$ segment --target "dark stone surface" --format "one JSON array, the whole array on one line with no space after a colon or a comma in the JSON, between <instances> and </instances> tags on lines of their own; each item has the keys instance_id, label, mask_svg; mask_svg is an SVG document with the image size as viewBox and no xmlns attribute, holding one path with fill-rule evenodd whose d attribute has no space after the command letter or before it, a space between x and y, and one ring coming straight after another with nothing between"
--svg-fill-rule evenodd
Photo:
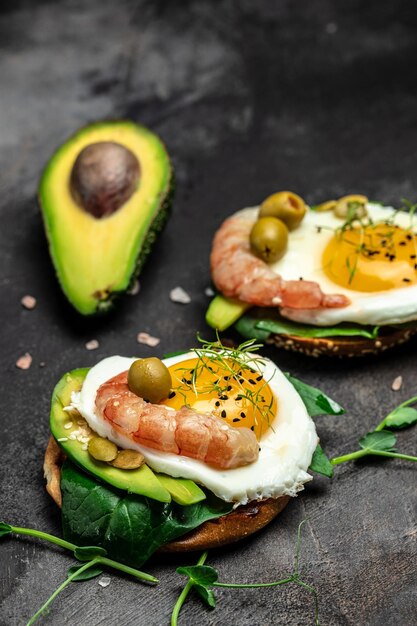
<instances>
[{"instance_id":1,"label":"dark stone surface","mask_svg":"<svg viewBox=\"0 0 417 626\"><path fill-rule=\"evenodd\" d=\"M61 2L2 2L0 18L0 159L1 377L1 517L11 522L60 533L59 514L43 490L42 459L48 435L48 416L51 388L67 369L89 365L112 353L148 355L151 349L136 346L135 334L142 329L162 338L157 354L192 346L197 329L209 336L204 320L210 241L215 228L226 215L281 188L292 188L313 202L350 192L362 192L386 202L417 198L417 84L414 71L417 61L417 8L412 0L399 2L346 0L339 2L198 1L194 2L71 1ZM127 116L148 125L164 137L177 171L177 193L173 215L141 277L141 294L123 299L114 314L104 319L82 320L72 312L59 291L48 256L35 195L41 169L55 147L78 127L97 118ZM333 482L318 478L260 535L238 547L211 553L209 559L225 581L275 580L291 568L297 524L307 517L302 540L302 560L306 579L319 589L320 623L332 626L416 624L416 467L395 461L362 463L338 468ZM281 352L274 355L280 366L325 389L348 408L346 417L317 419L319 433L330 455L354 450L357 439L397 403L417 392L415 342L373 360L352 362L316 361ZM147 568L162 580L155 590L112 574L110 586L103 590L95 580L70 587L54 604L43 624L92 626L165 625L183 582L174 572L178 562L195 562L195 554L186 558L157 558ZM1 543L1 626L24 624L63 578L72 558L35 541L12 539ZM193 597L181 613L180 624L297 625L314 623L313 599L302 588L288 586L254 591L221 591L217 609L211 614ZM179 284L193 296L189 306L171 304L168 291ZM400 448L411 454L417 451L415 430L399 434ZM14 361L27 350L34 356L30 371L18 371ZM26 292L38 297L37 309L23 310L18 302ZM392 379L401 373L405 381L400 393L391 392ZM92 337L101 341L98 351L87 352L83 344Z\"/></svg>"}]
</instances>

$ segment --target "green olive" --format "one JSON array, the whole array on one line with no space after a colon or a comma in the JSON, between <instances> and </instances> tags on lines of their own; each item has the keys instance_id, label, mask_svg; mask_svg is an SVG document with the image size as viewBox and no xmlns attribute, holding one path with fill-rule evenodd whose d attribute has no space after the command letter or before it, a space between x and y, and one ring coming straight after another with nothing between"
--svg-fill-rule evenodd
<instances>
[{"instance_id":1,"label":"green olive","mask_svg":"<svg viewBox=\"0 0 417 626\"><path fill-rule=\"evenodd\" d=\"M360 219L366 217L368 213L366 207L368 200L366 196L355 194L357 195L348 195L341 198L337 201L334 212L337 217L344 219L350 218L351 219Z\"/></svg>"},{"instance_id":2,"label":"green olive","mask_svg":"<svg viewBox=\"0 0 417 626\"><path fill-rule=\"evenodd\" d=\"M288 243L288 230L283 221L274 217L262 217L256 222L251 231L250 236L250 245L253 252L267 263L272 263L278 260L285 254Z\"/></svg>"},{"instance_id":3,"label":"green olive","mask_svg":"<svg viewBox=\"0 0 417 626\"><path fill-rule=\"evenodd\" d=\"M145 460L143 455L139 452L135 450L124 449L119 451L119 452L115 459L111 461L111 465L117 468L128 470L137 469L143 464Z\"/></svg>"},{"instance_id":4,"label":"green olive","mask_svg":"<svg viewBox=\"0 0 417 626\"><path fill-rule=\"evenodd\" d=\"M128 386L131 391L140 397L152 403L157 403L168 396L172 386L172 381L170 373L167 367L163 364L161 360L155 357L151 357L143 359L137 360L131 365L128 374Z\"/></svg>"},{"instance_id":5,"label":"green olive","mask_svg":"<svg viewBox=\"0 0 417 626\"><path fill-rule=\"evenodd\" d=\"M88 452L95 460L107 462L112 461L116 458L118 451L117 446L112 442L107 439L98 436L94 436L88 443Z\"/></svg>"},{"instance_id":6,"label":"green olive","mask_svg":"<svg viewBox=\"0 0 417 626\"><path fill-rule=\"evenodd\" d=\"M303 199L295 193L288 191L282 191L274 194L265 199L261 205L259 213L259 217L274 217L280 219L285 223L289 230L293 230L298 227L306 214L307 208Z\"/></svg>"}]
</instances>

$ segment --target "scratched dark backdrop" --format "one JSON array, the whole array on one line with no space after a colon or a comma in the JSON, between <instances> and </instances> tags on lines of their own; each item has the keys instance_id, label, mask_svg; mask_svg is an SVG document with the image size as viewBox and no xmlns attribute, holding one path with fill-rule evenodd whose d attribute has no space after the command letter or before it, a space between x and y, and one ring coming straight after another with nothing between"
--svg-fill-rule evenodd
<instances>
[{"instance_id":1,"label":"scratched dark backdrop","mask_svg":"<svg viewBox=\"0 0 417 626\"><path fill-rule=\"evenodd\" d=\"M312 202L357 191L386 202L417 198L417 7L413 1L281 1L112 2L103 0L29 3L3 0L0 15L0 127L1 417L1 517L8 521L60 533L59 513L43 490L42 459L47 438L50 390L66 369L89 365L112 353L148 355L151 349L135 344L136 332L144 330L162 338L157 353L191 347L197 329L209 335L204 322L210 241L216 226L233 210L256 203L278 188L292 188ZM176 167L177 191L173 214L141 276L141 294L123 299L115 313L104 320L84 320L74 315L60 293L50 264L35 195L41 169L57 145L82 124L106 117L127 117L150 126L164 138ZM267 530L248 542L209 555L224 581L271 581L290 571L298 522L307 517L302 540L302 561L306 579L320 591L320 623L333 626L416 624L416 467L395 461L341 466L333 482L317 478ZM278 363L311 383L320 385L348 408L347 416L317 419L319 433L330 455L354 450L357 439L399 401L417 393L415 343L372 360L352 362L316 361L281 352L273 354ZM174 572L181 559L156 559L146 566L162 581L154 590L112 574L110 586L103 590L95 580L71 586L54 604L43 624L95 626L166 625L183 581ZM0 545L1 593L0 625L23 625L64 577L71 557L34 541L11 539ZM193 597L183 609L181 624L301 625L314 623L313 598L297 586L272 589L220 592L217 610L209 612ZM169 301L168 292L178 284L188 291L193 301L185 307ZM405 431L399 437L402 450L416 454L417 432ZM17 370L15 360L27 350L34 356L30 371ZM39 300L35 311L22 310L19 299L28 292ZM399 392L390 391L393 379L401 374L405 383ZM98 351L87 352L84 342L94 338L101 342Z\"/></svg>"}]
</instances>

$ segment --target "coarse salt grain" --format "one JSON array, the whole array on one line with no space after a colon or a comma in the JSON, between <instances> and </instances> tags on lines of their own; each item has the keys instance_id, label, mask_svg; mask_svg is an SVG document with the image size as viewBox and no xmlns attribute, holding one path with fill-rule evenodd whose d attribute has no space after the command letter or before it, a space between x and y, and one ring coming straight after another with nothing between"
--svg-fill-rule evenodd
<instances>
[{"instance_id":1,"label":"coarse salt grain","mask_svg":"<svg viewBox=\"0 0 417 626\"><path fill-rule=\"evenodd\" d=\"M85 344L85 348L88 350L94 350L98 349L99 345L99 343L96 339L92 339Z\"/></svg>"},{"instance_id":2,"label":"coarse salt grain","mask_svg":"<svg viewBox=\"0 0 417 626\"><path fill-rule=\"evenodd\" d=\"M110 577L102 577L98 582L99 585L104 588L108 586L109 585L111 581Z\"/></svg>"},{"instance_id":3,"label":"coarse salt grain","mask_svg":"<svg viewBox=\"0 0 417 626\"><path fill-rule=\"evenodd\" d=\"M31 367L32 361L32 356L27 351L24 355L19 358L16 362L16 367L23 370L27 370Z\"/></svg>"},{"instance_id":4,"label":"coarse salt grain","mask_svg":"<svg viewBox=\"0 0 417 626\"><path fill-rule=\"evenodd\" d=\"M140 290L140 284L138 280L135 280L132 285L127 292L127 294L133 296L138 294Z\"/></svg>"},{"instance_id":5,"label":"coarse salt grain","mask_svg":"<svg viewBox=\"0 0 417 626\"><path fill-rule=\"evenodd\" d=\"M188 294L182 287L178 286L179 287L176 287L170 291L170 300L176 303L187 304L191 302L191 298Z\"/></svg>"},{"instance_id":6,"label":"coarse salt grain","mask_svg":"<svg viewBox=\"0 0 417 626\"><path fill-rule=\"evenodd\" d=\"M401 375L395 378L392 383L391 388L394 391L399 391L401 388L403 380Z\"/></svg>"},{"instance_id":7,"label":"coarse salt grain","mask_svg":"<svg viewBox=\"0 0 417 626\"><path fill-rule=\"evenodd\" d=\"M137 336L137 342L146 345L150 347L154 347L158 345L160 343L160 339L149 334L145 332L139 332Z\"/></svg>"},{"instance_id":8,"label":"coarse salt grain","mask_svg":"<svg viewBox=\"0 0 417 626\"><path fill-rule=\"evenodd\" d=\"M35 298L33 296L29 295L25 295L25 296L21 298L21 303L23 307L29 310L31 310L35 308L37 302Z\"/></svg>"},{"instance_id":9,"label":"coarse salt grain","mask_svg":"<svg viewBox=\"0 0 417 626\"><path fill-rule=\"evenodd\" d=\"M209 297L211 297L215 295L215 294L214 290L210 287L207 287L204 291L205 295Z\"/></svg>"}]
</instances>

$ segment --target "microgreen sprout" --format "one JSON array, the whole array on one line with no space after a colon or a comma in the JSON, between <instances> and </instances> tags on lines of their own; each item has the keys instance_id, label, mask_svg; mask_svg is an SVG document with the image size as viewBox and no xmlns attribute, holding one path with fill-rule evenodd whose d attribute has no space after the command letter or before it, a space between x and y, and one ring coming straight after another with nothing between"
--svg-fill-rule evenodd
<instances>
[{"instance_id":1,"label":"microgreen sprout","mask_svg":"<svg viewBox=\"0 0 417 626\"><path fill-rule=\"evenodd\" d=\"M333 476L333 466L368 456L378 456L390 458L396 458L413 462L417 462L417 456L410 455L397 452L395 448L397 438L391 431L395 429L399 429L407 427L417 423L417 410L409 405L417 403L417 395L398 405L378 424L374 430L361 437L358 442L359 449L349 453L329 459L319 444L315 452L310 467L311 471L331 477Z\"/></svg>"},{"instance_id":2,"label":"microgreen sprout","mask_svg":"<svg viewBox=\"0 0 417 626\"><path fill-rule=\"evenodd\" d=\"M207 551L202 554L195 566L185 566L177 568L177 573L188 576L188 581L180 595L174 607L171 617L171 626L178 626L178 619L180 611L187 597L191 590L195 590L207 605L212 609L216 607L216 599L212 588L219 588L242 589L280 586L286 584L294 583L305 588L314 596L315 604L315 625L319 626L319 617L318 594L316 589L302 579L299 565L301 538L301 529L306 520L303 520L298 527L293 569L291 573L283 578L269 583L223 583L218 581L218 573L216 569L205 564L208 555Z\"/></svg>"},{"instance_id":3,"label":"microgreen sprout","mask_svg":"<svg viewBox=\"0 0 417 626\"><path fill-rule=\"evenodd\" d=\"M273 396L267 404L263 392L267 387L270 380L263 380L262 384L254 390L250 389L243 378L243 374L263 375L264 359L253 353L263 346L254 339L247 340L236 347L231 347L223 345L218 334L216 340L212 342L206 340L197 335L200 346L191 350L197 357L196 361L191 368L177 368L177 379L180 384L175 388L177 393L182 396L185 401L191 389L197 398L200 395L216 393L220 400L224 399L228 394L230 383L234 382L238 390L237 397L253 406L255 422L258 426L260 420L270 426L272 416ZM227 381L223 376L227 371ZM202 382L203 374L206 374L204 378L206 382Z\"/></svg>"},{"instance_id":4,"label":"microgreen sprout","mask_svg":"<svg viewBox=\"0 0 417 626\"><path fill-rule=\"evenodd\" d=\"M77 560L83 563L82 565L75 565L69 568L66 579L51 595L41 607L31 618L26 626L32 626L35 622L48 608L52 602L71 582L88 580L94 577L101 575L103 571L102 567L108 567L122 572L143 581L153 583L159 582L155 577L126 565L107 558L107 554L106 550L98 546L84 546L80 547L53 535L34 529L13 526L4 522L0 522L0 538L12 534L25 535L45 540L56 545L72 552Z\"/></svg>"}]
</instances>

